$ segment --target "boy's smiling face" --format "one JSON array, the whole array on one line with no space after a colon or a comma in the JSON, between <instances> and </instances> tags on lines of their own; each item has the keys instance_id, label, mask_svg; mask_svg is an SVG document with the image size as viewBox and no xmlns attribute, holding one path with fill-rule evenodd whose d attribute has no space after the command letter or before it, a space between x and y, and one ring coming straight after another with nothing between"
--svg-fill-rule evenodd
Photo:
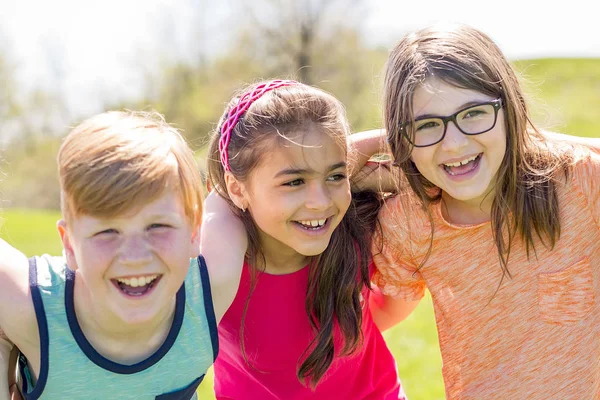
<instances>
[{"instance_id":1,"label":"boy's smiling face","mask_svg":"<svg viewBox=\"0 0 600 400\"><path fill-rule=\"evenodd\" d=\"M83 293L88 296L93 308L91 312L104 314L102 320L112 320L130 325L155 322L174 310L175 295L183 283L189 267L189 259L198 255L199 227L193 226L185 212L180 195L167 189L162 195L140 208L115 217L101 218L84 215L71 218L68 224L61 220L58 227L63 243L68 266L77 272L76 293Z\"/></svg>"}]
</instances>

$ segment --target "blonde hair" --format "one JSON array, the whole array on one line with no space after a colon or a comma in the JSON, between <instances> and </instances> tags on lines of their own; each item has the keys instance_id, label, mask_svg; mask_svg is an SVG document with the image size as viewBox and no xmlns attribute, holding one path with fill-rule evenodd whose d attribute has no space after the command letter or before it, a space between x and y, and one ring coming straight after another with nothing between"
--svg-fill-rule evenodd
<instances>
[{"instance_id":1,"label":"blonde hair","mask_svg":"<svg viewBox=\"0 0 600 400\"><path fill-rule=\"evenodd\" d=\"M169 190L180 192L186 214L194 225L199 220L202 209L203 187L200 174L191 150L180 133L166 122L162 116L155 112L117 112L113 111L97 115L84 121L68 134L61 145L58 156L58 166L61 191L61 210L67 222L70 218L85 215L100 217L115 217L150 202Z\"/></svg>"}]
</instances>

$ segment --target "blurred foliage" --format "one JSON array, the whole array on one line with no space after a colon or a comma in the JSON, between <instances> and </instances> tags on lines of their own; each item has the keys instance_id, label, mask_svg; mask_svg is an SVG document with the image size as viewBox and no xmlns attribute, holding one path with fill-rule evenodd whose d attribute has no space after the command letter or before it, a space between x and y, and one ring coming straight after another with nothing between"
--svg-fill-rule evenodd
<instances>
[{"instance_id":1,"label":"blurred foliage","mask_svg":"<svg viewBox=\"0 0 600 400\"><path fill-rule=\"evenodd\" d=\"M600 59L585 59L542 59L517 61L513 64L520 73L524 87L529 96L529 101L535 122L548 129L577 136L600 137L600 122L598 118L600 107Z\"/></svg>"},{"instance_id":2,"label":"blurred foliage","mask_svg":"<svg viewBox=\"0 0 600 400\"><path fill-rule=\"evenodd\" d=\"M12 132L16 132L15 119L24 113L17 97L18 93L18 89L15 77L15 66L12 62L10 55L7 49L3 48L0 42L0 143L6 141Z\"/></svg>"},{"instance_id":3,"label":"blurred foliage","mask_svg":"<svg viewBox=\"0 0 600 400\"><path fill-rule=\"evenodd\" d=\"M243 14L240 24L228 24L236 29L233 41L221 53L208 55L201 44L209 37L208 32L198 34L198 49L189 49L190 57L171 57L166 45L161 48L166 53L145 54L140 63L157 66L157 72L145 74L145 91L138 100L106 105L105 109L154 109L164 114L166 120L182 130L203 167L209 135L214 129L226 104L234 93L245 85L262 79L291 78L318 86L339 98L345 106L353 132L381 127L381 84L387 49L368 47L359 27L366 11L363 0L257 0L240 9ZM1 207L58 208L59 198L55 159L61 136L67 133L67 126L75 126L80 120L64 123L64 103L59 95L37 88L24 96L16 85L13 73L15 67L0 46L0 139L4 139L4 151L0 159L0 169L4 174L0 182ZM582 136L600 136L600 123L596 117L600 108L600 59L541 59L515 61L514 64L522 78L534 119L539 127ZM208 18L198 9L198 24Z\"/></svg>"},{"instance_id":4,"label":"blurred foliage","mask_svg":"<svg viewBox=\"0 0 600 400\"><path fill-rule=\"evenodd\" d=\"M348 1L320 1L262 0L260 6L253 4L251 8L244 9L246 16L234 43L226 53L209 60L203 57L198 63L180 61L167 65L158 80L147 84L146 97L132 104L120 104L113 108L154 108L165 115L168 121L183 129L186 136L196 149L206 145L208 135L215 127L228 101L241 87L261 79L283 78L294 79L318 86L334 94L346 105L349 119L355 131L378 127L381 122L378 76L388 52L382 48L371 49L366 45L357 28L360 19L361 1L356 0Z\"/></svg>"},{"instance_id":5,"label":"blurred foliage","mask_svg":"<svg viewBox=\"0 0 600 400\"><path fill-rule=\"evenodd\" d=\"M20 87L15 74L17 66L11 62L10 51L0 46L0 200L0 207L22 206L34 208L48 208L57 209L59 205L59 193L55 159L60 140L55 127L63 123L66 113L63 100L57 94L39 87L34 87L26 92Z\"/></svg>"},{"instance_id":6,"label":"blurred foliage","mask_svg":"<svg viewBox=\"0 0 600 400\"><path fill-rule=\"evenodd\" d=\"M60 143L60 139L55 137L47 137L37 136L13 142L5 153L0 169L5 173L1 183L0 195L2 198L1 207L24 207L40 209L60 209L60 198L56 162L56 157Z\"/></svg>"}]
</instances>

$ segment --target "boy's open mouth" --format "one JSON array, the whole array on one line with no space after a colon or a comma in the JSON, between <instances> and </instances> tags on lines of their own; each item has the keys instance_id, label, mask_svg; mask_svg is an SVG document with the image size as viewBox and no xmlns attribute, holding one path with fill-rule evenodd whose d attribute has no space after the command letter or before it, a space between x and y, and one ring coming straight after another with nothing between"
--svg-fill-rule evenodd
<instances>
[{"instance_id":1,"label":"boy's open mouth","mask_svg":"<svg viewBox=\"0 0 600 400\"><path fill-rule=\"evenodd\" d=\"M476 155L455 163L441 164L443 168L448 174L453 176L462 175L466 174L474 170L478 166L481 159L483 152Z\"/></svg>"},{"instance_id":2,"label":"boy's open mouth","mask_svg":"<svg viewBox=\"0 0 600 400\"><path fill-rule=\"evenodd\" d=\"M117 287L120 291L129 296L141 296L145 294L153 288L158 282L161 279L162 275L150 275L148 276L144 276L124 278L120 278L112 279L113 284Z\"/></svg>"}]
</instances>

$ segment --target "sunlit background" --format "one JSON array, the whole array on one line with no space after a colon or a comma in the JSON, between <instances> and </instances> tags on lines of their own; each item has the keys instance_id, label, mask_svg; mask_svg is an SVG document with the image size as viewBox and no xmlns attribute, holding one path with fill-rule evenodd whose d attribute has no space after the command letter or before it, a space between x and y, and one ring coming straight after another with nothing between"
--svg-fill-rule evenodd
<instances>
[{"instance_id":1,"label":"sunlit background","mask_svg":"<svg viewBox=\"0 0 600 400\"><path fill-rule=\"evenodd\" d=\"M381 127L381 73L388 51L404 32L440 21L469 23L489 34L500 46L521 74L537 123L546 128L575 135L600 137L600 27L588 0L573 0L552 6L546 1L505 0L501 1L301 0L180 0L120 0L86 1L0 0L0 206L4 222L0 229L0 236L29 255L47 252L57 254L61 249L54 225L58 217L59 196L55 158L61 138L82 119L109 109L155 109L164 114L167 120L183 130L202 166L207 135L214 127L226 102L238 86L260 79L278 77L294 78L326 89L343 101L354 131ZM385 334L397 360L400 374L410 399L444 399L437 337L429 296L409 319ZM210 378L200 388L200 398L211 398L212 385Z\"/></svg>"}]
</instances>

